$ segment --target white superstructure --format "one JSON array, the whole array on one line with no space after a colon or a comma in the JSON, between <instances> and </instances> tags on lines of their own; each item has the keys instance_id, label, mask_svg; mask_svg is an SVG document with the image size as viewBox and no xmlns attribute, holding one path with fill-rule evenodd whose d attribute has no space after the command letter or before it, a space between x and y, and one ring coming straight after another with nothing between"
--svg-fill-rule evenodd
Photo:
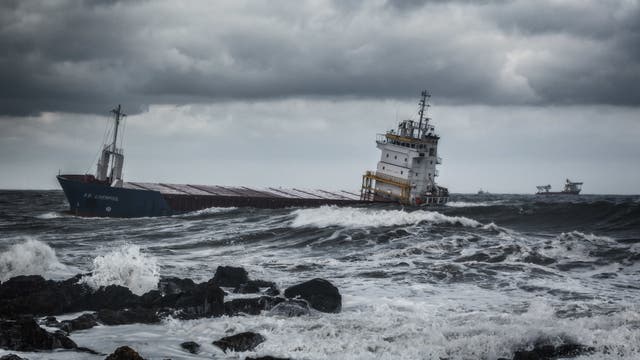
<instances>
[{"instance_id":1,"label":"white superstructure","mask_svg":"<svg viewBox=\"0 0 640 360\"><path fill-rule=\"evenodd\" d=\"M113 139L110 143L104 144L97 164L96 179L100 181L108 181L113 187L121 187L123 183L122 176L124 157L122 148L117 148L118 132L121 120L127 115L122 113L120 104L118 107L110 112L115 115L115 120L113 134Z\"/></svg>"},{"instance_id":2,"label":"white superstructure","mask_svg":"<svg viewBox=\"0 0 640 360\"><path fill-rule=\"evenodd\" d=\"M379 201L390 200L409 205L442 204L448 202L448 190L437 185L435 179L439 175L435 165L441 164L442 160L438 155L438 146L439 136L435 134L434 129L426 112L429 106L428 101L430 94L423 90L419 111L420 121L404 120L399 123L397 130L391 130L384 134L378 134L376 142L378 147L381 151L381 158L378 163L376 171L369 171L364 174L361 195L363 200Z\"/></svg>"}]
</instances>

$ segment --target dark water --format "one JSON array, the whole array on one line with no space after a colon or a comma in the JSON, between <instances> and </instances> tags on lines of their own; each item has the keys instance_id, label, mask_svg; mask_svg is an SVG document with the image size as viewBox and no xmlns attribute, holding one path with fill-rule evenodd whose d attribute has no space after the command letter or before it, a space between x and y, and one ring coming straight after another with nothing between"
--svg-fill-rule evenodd
<instances>
[{"instance_id":1,"label":"dark water","mask_svg":"<svg viewBox=\"0 0 640 360\"><path fill-rule=\"evenodd\" d=\"M487 359L503 358L540 340L552 343L571 341L595 347L597 351L583 359L640 358L640 196L614 196L542 197L519 195L454 195L449 206L419 210L395 206L339 207L270 210L237 208L215 209L166 218L120 219L88 219L62 215L67 206L62 192L0 192L0 281L18 274L35 273L51 278L63 278L79 272L94 271L87 282L95 286L118 282L141 294L154 287L159 276L169 275L209 280L218 265L244 266L252 277L276 281L282 288L318 276L334 282L343 294L343 313L287 318L268 313L257 316L180 321L168 319L160 325L136 325L96 328L71 335L76 342L109 354L117 345L130 344L149 358L243 358L247 355L278 355L301 359ZM208 344L231 331L259 330L268 340L251 353L225 354ZM203 352L197 356L183 353L178 344L189 339L203 344ZM24 354L30 358L102 358L84 354Z\"/></svg>"}]
</instances>

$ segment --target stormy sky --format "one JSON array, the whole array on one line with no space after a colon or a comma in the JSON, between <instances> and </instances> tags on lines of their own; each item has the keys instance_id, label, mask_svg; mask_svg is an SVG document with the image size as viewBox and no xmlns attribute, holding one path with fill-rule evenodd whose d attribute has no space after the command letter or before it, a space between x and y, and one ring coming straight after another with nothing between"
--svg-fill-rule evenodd
<instances>
[{"instance_id":1,"label":"stormy sky","mask_svg":"<svg viewBox=\"0 0 640 360\"><path fill-rule=\"evenodd\" d=\"M375 148L375 134L387 131L401 119L417 117L418 94L426 87L433 95L430 114L441 138L440 155L444 160L438 181L454 192L478 191L531 193L537 185L550 183L557 189L567 177L585 182L585 193L640 193L640 1L543 0L539 1L314 0L310 1L139 1L0 0L0 188L56 188L55 174L92 172L110 111L118 103L128 112L124 134L126 180L235 185L358 188L363 171L374 168L380 152Z\"/></svg>"}]
</instances>

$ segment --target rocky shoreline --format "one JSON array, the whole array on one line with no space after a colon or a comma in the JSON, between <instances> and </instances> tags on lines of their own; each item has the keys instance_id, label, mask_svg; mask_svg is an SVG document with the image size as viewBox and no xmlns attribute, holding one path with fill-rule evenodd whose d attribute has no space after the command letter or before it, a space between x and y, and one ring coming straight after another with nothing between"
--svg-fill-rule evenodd
<instances>
[{"instance_id":1,"label":"rocky shoreline","mask_svg":"<svg viewBox=\"0 0 640 360\"><path fill-rule=\"evenodd\" d=\"M104 356L108 360L138 360L144 358L133 349L126 346L120 347L108 355L77 345L68 335L75 331L89 329L99 324L111 326L137 323L154 324L169 316L183 320L224 316L257 315L266 310L287 317L303 316L315 311L330 313L340 313L342 306L342 297L338 289L329 281L318 278L291 286L281 292L273 282L250 279L246 270L239 267L222 266L217 268L214 276L206 282L196 283L192 280L169 277L160 279L157 289L141 295L133 294L128 288L114 285L94 289L80 280L88 274L80 274L63 281L46 280L40 276L16 276L0 284L0 349L28 352L61 349ZM593 348L566 341L558 346L543 342L525 345L514 352L513 360L526 360L568 358L591 353ZM249 351L268 340L261 333L243 332L211 341L223 351ZM186 339L180 346L186 352L197 355L201 345ZM54 316L77 312L87 312L74 319L59 321ZM254 294L254 297L225 300L229 292L240 294ZM0 360L20 360L19 356L12 354L0 357ZM281 359L267 355L262 357L245 359ZM59 329L52 332L45 330L42 326Z\"/></svg>"}]
</instances>

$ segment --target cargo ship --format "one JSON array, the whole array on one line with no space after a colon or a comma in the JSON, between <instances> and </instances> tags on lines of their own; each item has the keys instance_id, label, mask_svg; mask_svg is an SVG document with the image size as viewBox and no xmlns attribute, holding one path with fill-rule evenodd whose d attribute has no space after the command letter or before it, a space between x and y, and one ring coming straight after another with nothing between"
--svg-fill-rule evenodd
<instances>
[{"instance_id":1,"label":"cargo ship","mask_svg":"<svg viewBox=\"0 0 640 360\"><path fill-rule=\"evenodd\" d=\"M124 153L122 147L118 147L118 130L125 115L120 105L111 111L114 120L112 134L102 147L95 174L59 174L57 178L69 203L69 213L79 216L100 217L145 217L166 216L195 211L213 207L250 207L263 208L308 207L327 205L349 205L388 202L411 206L442 204L448 202L448 190L435 184L435 178L438 174L435 166L442 161L437 155L438 137L426 114L427 98L431 96L424 90L420 103L420 121L407 120L401 121L397 128L377 137L377 146L382 152L377 171L367 171L364 176L360 193L356 191L269 187L222 186L213 185L133 182L123 180Z\"/></svg>"},{"instance_id":2,"label":"cargo ship","mask_svg":"<svg viewBox=\"0 0 640 360\"><path fill-rule=\"evenodd\" d=\"M547 185L537 186L537 190L536 195L577 195L581 192L583 183L581 182L573 182L566 178L565 184L563 190L558 192L554 192L550 191L551 189L551 185Z\"/></svg>"}]
</instances>

